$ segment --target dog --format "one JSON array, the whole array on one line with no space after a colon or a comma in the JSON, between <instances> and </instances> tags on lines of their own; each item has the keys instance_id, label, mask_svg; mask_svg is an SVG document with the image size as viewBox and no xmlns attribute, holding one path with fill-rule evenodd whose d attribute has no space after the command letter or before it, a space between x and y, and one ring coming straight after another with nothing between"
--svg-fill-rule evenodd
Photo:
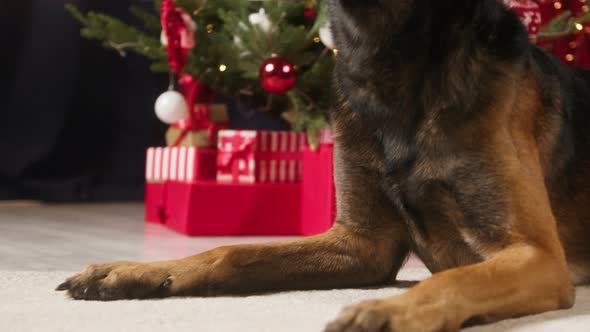
<instances>
[{"instance_id":1,"label":"dog","mask_svg":"<svg viewBox=\"0 0 590 332\"><path fill-rule=\"evenodd\" d=\"M278 243L223 247L181 260L155 263L121 263L91 265L59 286L75 299L96 300L142 299L175 296L208 296L268 291L365 287L391 283L411 251L419 256L434 275L399 296L364 302L347 308L325 328L329 332L358 331L455 331L472 322L487 322L573 307L576 285L590 281L590 74L567 66L532 44L518 17L497 0L330 0L330 18L339 52L334 77L335 105L329 114L335 138L335 178L337 190L337 223L323 235Z\"/></svg>"}]
</instances>

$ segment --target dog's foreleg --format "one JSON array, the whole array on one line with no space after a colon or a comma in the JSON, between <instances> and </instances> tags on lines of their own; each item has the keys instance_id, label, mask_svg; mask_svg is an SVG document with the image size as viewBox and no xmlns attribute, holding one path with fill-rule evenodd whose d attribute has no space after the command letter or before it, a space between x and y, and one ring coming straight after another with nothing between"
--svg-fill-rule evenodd
<instances>
[{"instance_id":1,"label":"dog's foreleg","mask_svg":"<svg viewBox=\"0 0 590 332\"><path fill-rule=\"evenodd\" d=\"M472 248L483 258L480 263L455 268L436 274L402 295L382 300L370 301L345 309L339 318L328 326L327 331L332 332L361 331L367 332L388 331L418 332L457 331L465 321L481 319L489 321L511 318L572 307L575 297L575 290L571 281L564 251L557 232L557 224L552 212L535 146L531 144L521 149L506 149L494 156L501 159L497 164L503 176L496 175L499 186L506 191L501 211L504 223L499 231L503 231L503 241L491 241L477 235L477 228L467 232L474 235ZM528 142L522 138L519 143Z\"/></svg>"},{"instance_id":2,"label":"dog's foreleg","mask_svg":"<svg viewBox=\"0 0 590 332\"><path fill-rule=\"evenodd\" d=\"M382 300L367 301L345 309L339 318L328 326L327 332L358 331L387 331L421 332L438 331L457 331L464 322L473 319L492 321L572 307L574 299L574 291L560 258L542 249L527 245L516 245L499 252L492 258L482 263L455 269L437 274L402 295Z\"/></svg>"},{"instance_id":3,"label":"dog's foreleg","mask_svg":"<svg viewBox=\"0 0 590 332\"><path fill-rule=\"evenodd\" d=\"M375 285L393 279L408 253L404 224L395 221L395 212L378 188L372 177L366 177L364 169L349 171L340 169L337 176L348 181L339 187L338 199L341 210L338 223L327 234L280 243L222 247L197 255L180 260L156 263L130 263L124 262L109 264L91 265L59 286L57 290L67 290L70 296L76 299L105 300L175 296L234 294L295 289L333 288Z\"/></svg>"}]
</instances>

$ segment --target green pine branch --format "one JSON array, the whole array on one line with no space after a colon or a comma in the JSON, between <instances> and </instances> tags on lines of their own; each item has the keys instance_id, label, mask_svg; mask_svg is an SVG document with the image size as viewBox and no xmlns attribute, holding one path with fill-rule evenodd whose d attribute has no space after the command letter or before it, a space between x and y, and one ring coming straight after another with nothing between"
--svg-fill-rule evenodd
<instances>
[{"instance_id":1,"label":"green pine branch","mask_svg":"<svg viewBox=\"0 0 590 332\"><path fill-rule=\"evenodd\" d=\"M159 38L154 37L142 32L138 29L110 16L98 13L90 12L86 14L81 13L77 8L70 4L66 4L65 8L83 25L81 35L86 38L102 41L104 47L112 49L116 51L122 56L126 56L128 52L134 52L156 61L161 61L166 58L166 53L160 43Z\"/></svg>"},{"instance_id":2,"label":"green pine branch","mask_svg":"<svg viewBox=\"0 0 590 332\"><path fill-rule=\"evenodd\" d=\"M211 86L214 90L254 109L290 114L289 120L296 130L307 130L310 134L327 126L323 111L329 106L329 83L334 63L332 53L326 49L321 53L321 47L313 41L327 18L327 0L318 0L318 18L313 22L306 20L303 14L306 1L300 0L277 0L255 1L233 0L177 0L175 4L189 13L196 24L195 39L197 46L190 51L184 71L202 82ZM159 15L162 0L154 0L154 13L135 6L130 7L130 12L144 24L140 27L132 26L114 17L96 12L83 13L70 4L65 7L82 25L81 34L86 38L101 41L105 47L116 51L124 57L130 51L152 59L151 69L160 72L169 71L166 50L160 43L161 25ZM275 54L284 56L299 69L296 87L288 94L281 96L272 96L262 89L259 78L261 64ZM257 12L263 7L272 25L271 31L264 31L261 27L250 22L249 15Z\"/></svg>"},{"instance_id":3,"label":"green pine branch","mask_svg":"<svg viewBox=\"0 0 590 332\"><path fill-rule=\"evenodd\" d=\"M549 40L558 39L572 34L578 31L578 27L590 22L590 12L583 15L577 18L573 17L572 12L568 10L561 14L557 16L548 24L542 28L538 36L538 40Z\"/></svg>"},{"instance_id":4,"label":"green pine branch","mask_svg":"<svg viewBox=\"0 0 590 332\"><path fill-rule=\"evenodd\" d=\"M129 9L132 14L143 22L145 30L154 35L158 35L161 31L161 23L159 17L154 14L154 13L147 11L140 7L132 5Z\"/></svg>"}]
</instances>

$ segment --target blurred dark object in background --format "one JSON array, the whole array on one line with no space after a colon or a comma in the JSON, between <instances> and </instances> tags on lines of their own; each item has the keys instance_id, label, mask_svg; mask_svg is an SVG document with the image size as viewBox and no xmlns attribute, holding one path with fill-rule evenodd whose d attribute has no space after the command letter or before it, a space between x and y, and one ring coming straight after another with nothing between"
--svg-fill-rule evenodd
<instances>
[{"instance_id":1,"label":"blurred dark object in background","mask_svg":"<svg viewBox=\"0 0 590 332\"><path fill-rule=\"evenodd\" d=\"M163 145L166 127L157 120L153 111L153 102L167 86L167 77L149 72L149 61L131 54L124 58L92 41L81 39L79 32L80 26L64 9L65 1L33 0L0 2L0 21L4 59L0 63L0 94L2 102L0 117L0 200L31 199L49 201L114 201L143 199L145 149L149 146ZM152 9L153 1L109 0L72 0L80 9L106 12L129 22L134 22L127 8L132 4L141 5L148 9ZM239 111L231 110L233 128L283 129L286 125L265 115Z\"/></svg>"}]
</instances>

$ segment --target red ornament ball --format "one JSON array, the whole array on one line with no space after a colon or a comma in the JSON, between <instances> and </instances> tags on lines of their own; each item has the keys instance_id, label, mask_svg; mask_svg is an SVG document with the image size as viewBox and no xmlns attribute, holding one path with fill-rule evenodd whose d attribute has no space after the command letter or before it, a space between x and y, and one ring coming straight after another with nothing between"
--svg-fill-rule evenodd
<instances>
[{"instance_id":1,"label":"red ornament ball","mask_svg":"<svg viewBox=\"0 0 590 332\"><path fill-rule=\"evenodd\" d=\"M296 75L294 66L286 58L277 56L265 61L262 65L260 71L260 80L263 87L268 93L279 95L284 94L294 87L296 83Z\"/></svg>"},{"instance_id":2,"label":"red ornament ball","mask_svg":"<svg viewBox=\"0 0 590 332\"><path fill-rule=\"evenodd\" d=\"M310 7L306 7L304 10L304 17L309 20L312 21L316 20L317 16L317 10L314 8Z\"/></svg>"}]
</instances>

